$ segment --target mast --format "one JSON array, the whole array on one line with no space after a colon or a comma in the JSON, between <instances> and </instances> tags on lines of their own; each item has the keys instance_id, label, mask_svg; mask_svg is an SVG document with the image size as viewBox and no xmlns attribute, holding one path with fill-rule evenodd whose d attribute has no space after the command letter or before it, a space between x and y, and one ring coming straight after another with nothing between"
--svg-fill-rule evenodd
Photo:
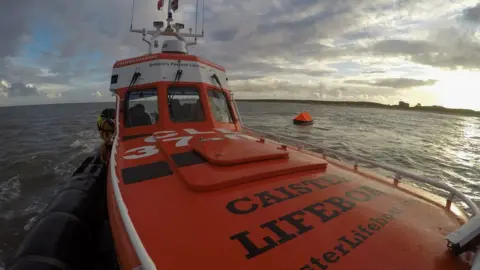
<instances>
[{"instance_id":1,"label":"mast","mask_svg":"<svg viewBox=\"0 0 480 270\"><path fill-rule=\"evenodd\" d=\"M156 39L161 36L168 36L175 37L188 51L188 47L192 46L197 44L197 38L204 36L203 25L203 21L204 19L202 14L202 34L197 34L198 12L199 5L197 0L195 22L195 33L192 33L192 28L188 29L191 31L189 33L181 32L182 29L184 29L184 24L180 23L174 23L173 14L178 8L178 0L168 0L167 13L167 18L165 19L166 27L164 21L154 21L153 26L156 30L147 30L146 28L138 29L133 29L133 20L134 14L135 0L133 0L132 13L132 19L131 21L130 32L138 33L142 34L142 40L148 44L148 54L152 54L152 46L158 49L158 42ZM157 9L160 10L163 6L163 0L159 0L157 4ZM187 40L187 38L194 38L194 40ZM145 38L150 35L150 39ZM175 4L172 7L172 1ZM204 3L202 6L204 10Z\"/></svg>"}]
</instances>

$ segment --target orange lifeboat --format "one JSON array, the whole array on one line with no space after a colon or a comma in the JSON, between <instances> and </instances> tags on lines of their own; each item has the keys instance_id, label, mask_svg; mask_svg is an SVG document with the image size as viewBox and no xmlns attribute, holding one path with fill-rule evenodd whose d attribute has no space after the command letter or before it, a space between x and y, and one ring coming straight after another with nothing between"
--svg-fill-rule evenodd
<instances>
[{"instance_id":1,"label":"orange lifeboat","mask_svg":"<svg viewBox=\"0 0 480 270\"><path fill-rule=\"evenodd\" d=\"M469 198L447 185L388 166L314 145L322 154L306 150L305 142L276 135L279 141L265 139L266 133L243 126L222 66L187 53L185 40L166 40L161 52L119 61L114 64L110 88L116 99L115 136L107 169L106 192L109 225L114 241L116 257L121 270L183 269L238 270L282 269L305 270L334 269L404 269L461 270L479 267L472 255L477 252L480 236L480 210ZM345 163L329 157L330 153L395 172L396 177L392 179L378 175L358 166ZM451 195L446 199L400 181L403 176L447 191ZM459 198L470 209L470 216L452 202L452 198ZM308 113L303 113L298 120L312 121ZM53 260L67 266L74 261ZM155 32L151 35L162 34L172 36L172 32ZM174 36L182 36L177 26Z\"/></svg>"},{"instance_id":2,"label":"orange lifeboat","mask_svg":"<svg viewBox=\"0 0 480 270\"><path fill-rule=\"evenodd\" d=\"M163 44L163 52L119 61L114 66L111 88L117 99L117 131L110 160L107 190L110 223L121 269L130 270L140 266L144 269L316 269L468 269L473 260L455 254L476 251L472 248L453 251L456 241L451 239L452 248L447 248L445 238L468 222L468 216L453 204L417 188L372 173L327 157L328 148L321 155L296 146L294 139L285 144L262 138L262 132L244 127L229 88L224 67L188 54L181 40L170 40ZM310 115L305 112L295 119L307 125L313 122ZM468 198L464 198L474 212L479 211ZM397 175L412 176L405 172Z\"/></svg>"},{"instance_id":3,"label":"orange lifeboat","mask_svg":"<svg viewBox=\"0 0 480 270\"><path fill-rule=\"evenodd\" d=\"M307 112L302 112L293 119L293 123L297 125L311 125L313 124L313 120L309 113Z\"/></svg>"}]
</instances>

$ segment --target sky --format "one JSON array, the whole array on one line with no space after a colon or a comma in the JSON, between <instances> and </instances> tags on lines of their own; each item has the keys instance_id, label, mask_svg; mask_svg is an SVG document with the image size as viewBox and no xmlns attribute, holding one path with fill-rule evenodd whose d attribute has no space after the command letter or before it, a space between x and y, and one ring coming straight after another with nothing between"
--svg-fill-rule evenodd
<instances>
[{"instance_id":1,"label":"sky","mask_svg":"<svg viewBox=\"0 0 480 270\"><path fill-rule=\"evenodd\" d=\"M197 20L201 22L203 16L205 37L189 52L226 67L230 86L238 99L253 98L368 101L395 104L402 100L411 104L434 105L457 108L480 109L480 2L471 0L271 0L267 1L249 0L205 0L205 11L199 13ZM113 63L118 60L145 54L148 48L139 35L129 32L133 0L16 0L1 2L0 14L0 106L77 102L114 101L108 90ZM133 24L135 28L151 27L152 21L166 18L164 12L156 12L156 0L136 0ZM195 0L180 0L180 7L174 18L195 29Z\"/></svg>"}]
</instances>

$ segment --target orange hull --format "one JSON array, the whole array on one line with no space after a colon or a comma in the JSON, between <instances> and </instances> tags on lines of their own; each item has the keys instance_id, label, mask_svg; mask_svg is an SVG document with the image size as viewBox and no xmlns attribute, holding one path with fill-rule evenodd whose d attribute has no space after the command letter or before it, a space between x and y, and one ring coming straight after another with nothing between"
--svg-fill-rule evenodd
<instances>
[{"instance_id":1,"label":"orange hull","mask_svg":"<svg viewBox=\"0 0 480 270\"><path fill-rule=\"evenodd\" d=\"M126 185L124 177L119 176L119 184L123 199L128 207L130 217L146 250L158 269L226 269L326 269L331 266L337 269L351 269L361 264L363 269L468 269L468 265L448 253L445 246L444 236L459 227L460 223L457 217L434 204L414 197L391 186L345 170L335 165L293 149L289 149L289 157L231 167L217 167L206 161L197 164L178 166L171 156L180 152L167 143L157 142L156 146L163 150L158 155L144 158L141 163L122 162L128 168L165 161L171 169L171 174L152 178ZM249 176L272 166L280 168L296 167L310 159L315 166L270 177L268 173L262 173L262 179ZM143 138L123 143L126 149L143 145ZM136 257L125 261L126 270L139 263ZM123 246L117 246L117 250L132 250L127 240ZM186 147L179 153L192 153L191 147Z\"/></svg>"}]
</instances>

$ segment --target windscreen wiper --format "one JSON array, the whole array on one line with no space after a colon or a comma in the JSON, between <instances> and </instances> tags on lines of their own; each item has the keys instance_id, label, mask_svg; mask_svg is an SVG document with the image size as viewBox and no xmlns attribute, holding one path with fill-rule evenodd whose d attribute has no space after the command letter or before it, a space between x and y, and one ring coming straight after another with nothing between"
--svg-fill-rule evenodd
<instances>
[{"instance_id":1,"label":"windscreen wiper","mask_svg":"<svg viewBox=\"0 0 480 270\"><path fill-rule=\"evenodd\" d=\"M139 70L138 68L138 66L133 75L130 83L127 90L127 93L129 93L129 92L133 86L137 81L140 76L141 76L141 72L137 71ZM128 98L125 103L124 101L124 111L127 112L128 106ZM127 113L126 113L129 125L131 124L130 115Z\"/></svg>"},{"instance_id":2,"label":"windscreen wiper","mask_svg":"<svg viewBox=\"0 0 480 270\"><path fill-rule=\"evenodd\" d=\"M221 90L223 90L221 83L217 75L215 74L214 74L211 76L214 80L215 78L215 80L218 84Z\"/></svg>"},{"instance_id":3,"label":"windscreen wiper","mask_svg":"<svg viewBox=\"0 0 480 270\"><path fill-rule=\"evenodd\" d=\"M137 68L134 73L132 77L131 81L129 85L128 90L130 90L136 82L141 75L141 72L137 71L139 69Z\"/></svg>"},{"instance_id":4,"label":"windscreen wiper","mask_svg":"<svg viewBox=\"0 0 480 270\"><path fill-rule=\"evenodd\" d=\"M175 76L174 83L174 84L179 82L180 79L183 73L183 70L182 69L178 69Z\"/></svg>"}]
</instances>

